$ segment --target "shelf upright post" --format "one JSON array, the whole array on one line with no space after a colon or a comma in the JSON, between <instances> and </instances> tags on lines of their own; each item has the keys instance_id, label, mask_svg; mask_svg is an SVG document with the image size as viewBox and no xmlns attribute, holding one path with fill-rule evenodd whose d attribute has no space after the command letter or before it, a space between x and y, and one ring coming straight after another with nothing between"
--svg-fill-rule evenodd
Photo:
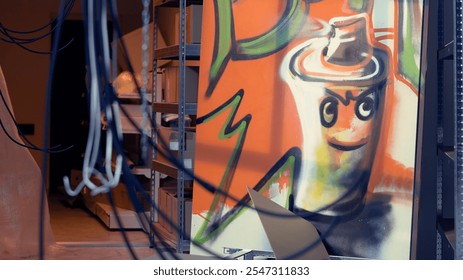
<instances>
[{"instance_id":1,"label":"shelf upright post","mask_svg":"<svg viewBox=\"0 0 463 280\"><path fill-rule=\"evenodd\" d=\"M152 143L157 143L157 129L156 112L154 106L155 102L157 99L157 94L160 94L156 91L157 87L157 59L154 54L155 50L157 49L158 43L158 10L153 1L153 41L152 70L151 74L152 74L152 89L151 102L152 106L151 115L152 124L151 135ZM159 179L159 173L151 167L150 190L150 221L151 223L149 229L149 243L151 248L155 247L154 246L154 232L153 227L155 220L155 211L154 204L157 203L157 194L158 192L156 183ZM156 159L157 154L156 149L152 146L152 160Z\"/></svg>"},{"instance_id":2,"label":"shelf upright post","mask_svg":"<svg viewBox=\"0 0 463 280\"><path fill-rule=\"evenodd\" d=\"M419 93L418 98L418 107L417 130L415 165L414 192L412 227L412 234L410 256L411 259L435 259L437 254L437 170L438 166L437 145L437 112L438 108L437 104L438 100L437 95L437 43L437 4L437 0L423 0L422 46L421 53Z\"/></svg>"},{"instance_id":3,"label":"shelf upright post","mask_svg":"<svg viewBox=\"0 0 463 280\"><path fill-rule=\"evenodd\" d=\"M177 252L183 253L184 249L184 207L184 186L185 182L184 165L185 137L185 70L186 48L186 0L179 0L179 18L180 22L179 25L180 29L179 36L179 75L178 110L178 159L182 168L178 168L177 189L177 198L178 196L177 207L178 211L177 214L178 227L177 242Z\"/></svg>"},{"instance_id":4,"label":"shelf upright post","mask_svg":"<svg viewBox=\"0 0 463 280\"><path fill-rule=\"evenodd\" d=\"M444 126L443 122L444 84L443 74L444 70L444 59L442 59L438 56L439 58L437 62L437 101L438 99L437 106L438 107L437 114L437 139L438 151L437 174L436 196L437 200L437 214L440 220L443 214L443 192L444 194L443 186L444 182L443 167L443 157L444 153L443 149L444 143ZM444 9L444 4L438 1L437 18L438 32L437 36L438 44L438 48L441 49L444 45L444 23L442 16ZM438 231L436 243L436 260L442 260L443 250L442 242L444 233L439 230L439 224L438 227Z\"/></svg>"},{"instance_id":5,"label":"shelf upright post","mask_svg":"<svg viewBox=\"0 0 463 280\"><path fill-rule=\"evenodd\" d=\"M455 235L455 259L463 260L463 0L456 0L454 3L455 21L454 38L454 53L455 91L455 169Z\"/></svg>"}]
</instances>

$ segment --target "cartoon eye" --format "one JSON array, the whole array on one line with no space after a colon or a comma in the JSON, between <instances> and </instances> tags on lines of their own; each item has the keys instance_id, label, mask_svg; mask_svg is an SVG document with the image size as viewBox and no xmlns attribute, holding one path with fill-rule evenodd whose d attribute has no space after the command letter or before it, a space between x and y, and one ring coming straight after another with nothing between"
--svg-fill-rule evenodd
<instances>
[{"instance_id":1,"label":"cartoon eye","mask_svg":"<svg viewBox=\"0 0 463 280\"><path fill-rule=\"evenodd\" d=\"M373 93L367 95L362 97L356 102L356 106L355 111L356 109L356 115L359 119L364 121L368 120L373 117L376 108L375 103L375 99Z\"/></svg>"},{"instance_id":2,"label":"cartoon eye","mask_svg":"<svg viewBox=\"0 0 463 280\"><path fill-rule=\"evenodd\" d=\"M336 123L338 114L338 101L333 97L328 97L322 101L320 105L320 115L321 123L323 126L328 128L331 127Z\"/></svg>"}]
</instances>

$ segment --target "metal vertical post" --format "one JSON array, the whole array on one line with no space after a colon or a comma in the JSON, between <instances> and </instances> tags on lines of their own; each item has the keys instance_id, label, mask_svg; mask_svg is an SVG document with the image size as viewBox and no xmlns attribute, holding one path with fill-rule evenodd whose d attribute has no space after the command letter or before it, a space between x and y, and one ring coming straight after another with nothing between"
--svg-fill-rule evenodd
<instances>
[{"instance_id":1,"label":"metal vertical post","mask_svg":"<svg viewBox=\"0 0 463 280\"><path fill-rule=\"evenodd\" d=\"M438 103L437 108L437 145L443 145L444 141L443 116L443 96L444 92L443 87L443 60L439 59L437 62L437 72L438 76L437 81L437 89L438 87L437 96ZM440 218L442 216L443 208L443 163L442 156L443 152L438 151L437 174L437 213ZM438 18L438 32L437 36L438 40L438 48L442 48L444 44L443 36L443 26L444 26L442 17L443 9L443 3L438 2ZM442 237L440 232L438 230L437 234L436 251L436 259L442 259Z\"/></svg>"},{"instance_id":2,"label":"metal vertical post","mask_svg":"<svg viewBox=\"0 0 463 280\"><path fill-rule=\"evenodd\" d=\"M179 70L178 114L178 159L181 166L183 167L184 161L185 139L185 70L186 48L186 0L179 0L179 18L180 22L179 25L180 29L179 36ZM177 217L178 224L177 247L177 252L183 252L184 230L184 183L185 175L182 167L178 169L177 184L177 195L178 201L177 210L178 208Z\"/></svg>"},{"instance_id":3,"label":"metal vertical post","mask_svg":"<svg viewBox=\"0 0 463 280\"><path fill-rule=\"evenodd\" d=\"M455 20L454 49L455 92L455 157L455 236L456 240L455 249L455 259L463 260L463 0L456 0L454 3Z\"/></svg>"},{"instance_id":4,"label":"metal vertical post","mask_svg":"<svg viewBox=\"0 0 463 280\"><path fill-rule=\"evenodd\" d=\"M437 230L436 226L437 220L437 155L436 151L437 143L436 131L437 133L437 66L437 29L437 0L423 0L423 24L421 58L421 72L418 103L418 128L416 147L415 180L412 224L411 259L436 259L436 254Z\"/></svg>"},{"instance_id":5,"label":"metal vertical post","mask_svg":"<svg viewBox=\"0 0 463 280\"><path fill-rule=\"evenodd\" d=\"M443 114L443 97L444 93L443 84L444 83L443 76L443 63L444 63L442 59L438 59L437 64L438 69L437 72L438 75L437 82L438 91L437 92L438 107L437 114L437 145L443 145L444 141ZM443 204L443 166L442 153L438 152L437 177L437 208L438 216L442 216ZM443 32L444 25L442 17L443 11L443 3L438 2L438 21L438 32L437 36L438 40L438 49L442 48L444 44L444 30Z\"/></svg>"},{"instance_id":6,"label":"metal vertical post","mask_svg":"<svg viewBox=\"0 0 463 280\"><path fill-rule=\"evenodd\" d=\"M152 117L149 113L147 95L148 81L149 49L149 40L150 36L149 32L150 12L149 6L151 1L149 0L143 0L142 23L142 66L141 77L142 75L141 93L142 115L143 117L141 125L142 129L141 140L141 158L145 167L148 162L148 154L149 156L148 147L148 138L150 118Z\"/></svg>"},{"instance_id":7,"label":"metal vertical post","mask_svg":"<svg viewBox=\"0 0 463 280\"><path fill-rule=\"evenodd\" d=\"M156 113L154 109L154 105L156 100L157 78L157 60L153 52L157 49L158 41L158 31L157 33L158 25L158 14L157 16L158 10L153 2L153 45L152 68L152 86L151 105L152 103L151 118L153 124L154 122L154 127L151 128L151 138L153 143L157 143L156 138L157 135L156 130ZM150 198L151 202L150 211L150 221L151 223L149 229L149 239L150 247L154 247L154 232L153 227L155 220L155 214L154 203L156 203L157 192L156 187L157 176L160 175L151 167L150 180ZM156 159L156 151L153 147L152 160Z\"/></svg>"}]
</instances>

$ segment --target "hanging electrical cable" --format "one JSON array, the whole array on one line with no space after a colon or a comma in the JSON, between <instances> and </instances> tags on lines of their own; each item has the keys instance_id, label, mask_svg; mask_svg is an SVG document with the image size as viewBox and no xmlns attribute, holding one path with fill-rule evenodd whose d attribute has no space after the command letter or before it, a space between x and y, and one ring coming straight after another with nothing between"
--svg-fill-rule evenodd
<instances>
[{"instance_id":1,"label":"hanging electrical cable","mask_svg":"<svg viewBox=\"0 0 463 280\"><path fill-rule=\"evenodd\" d=\"M87 48L87 61L89 66L90 118L90 125L83 165L83 179L75 189L71 188L68 177L64 178L65 188L69 195L76 195L80 193L83 187L87 186L95 194L108 192L117 185L121 176L128 187L131 201L134 205L140 220L146 221L161 243L166 244L162 237L157 233L147 216L140 208L140 202L135 195L135 191L142 192L144 198L176 231L182 231L156 204L148 195L141 184L131 172L124 159L124 155L121 143L122 135L119 114L125 115L141 135L147 136L146 123L142 123L141 127L134 121L124 107L119 107L119 101L110 85L111 81L109 55L109 43L107 38L108 30L106 24L106 5L96 6L93 0L83 1L86 28ZM164 140L160 136L157 145L148 136L142 142L142 147L145 146L146 152L149 146L165 157L188 176L194 179L197 183L208 191L225 197L237 203L237 207L246 208L270 215L291 218L291 215L283 215L256 208L250 205L249 200L237 198L197 176L183 165L170 150ZM97 168L100 158L101 124L100 115L105 111L105 116L109 128L106 133L106 145L104 155L105 163L111 162L112 155L116 154L116 166L114 171L109 163L104 166L104 173ZM143 76L141 88L134 79L142 102L146 102L146 95L148 78L147 67L147 43L148 37L145 29L142 46L146 47L143 51L145 55L143 59ZM134 73L129 61L118 21L115 0L109 2L111 15L117 36L114 40L120 37L122 54L128 63L130 73ZM151 127L157 133L155 121L149 117L147 102L141 106L145 122L151 122ZM193 239L193 244L214 256L221 257ZM145 15L146 4L145 0L143 18L144 28L149 20L149 16ZM315 214L306 212L299 215L306 218ZM92 179L92 175L99 179L100 185L95 184ZM168 253L173 257L179 258L169 249ZM188 232L183 235L191 240ZM162 250L157 248L158 252L162 255ZM99 19L101 27L97 28ZM159 144L165 149L160 149ZM330 230L324 233L329 234ZM307 251L312 247L308 246ZM136 258L135 254L131 255ZM113 65L117 62L113 61ZM333 223L333 227L337 224Z\"/></svg>"},{"instance_id":2,"label":"hanging electrical cable","mask_svg":"<svg viewBox=\"0 0 463 280\"><path fill-rule=\"evenodd\" d=\"M83 180L76 189L72 190L67 176L64 180L66 189L70 195L77 195L85 185L92 190L92 194L109 193L110 189L118 184L120 178L124 176L124 181L140 191L144 191L142 186L125 163L122 149L120 143L122 139L120 120L119 103L110 85L112 79L108 73L115 74L115 70L110 71L108 30L106 17L107 11L105 1L97 1L89 0L81 2L88 8L84 9L87 37L87 46L90 82L90 127L84 161ZM148 46L149 0L143 0L144 9L142 17L143 23L143 59L142 84L138 91L141 95L142 104L143 120L141 128L131 119L129 114L122 108L123 114L129 118L142 135L142 155L146 156L149 145L167 158L178 168L184 172L211 193L218 193L236 202L239 206L261 211L250 206L249 202L234 197L203 179L196 176L180 162L170 151L161 137L160 143L165 149L161 149L147 137L147 129L149 121L149 112L146 100L148 77ZM51 54L51 64L49 78L52 79L56 57L56 53L64 47L58 48L62 22L68 15L74 4L74 0L68 1L62 0L58 17L45 26L29 31L20 32L7 28L0 24L0 32L9 39L0 38L1 41L15 44L25 49L36 53ZM109 164L105 164L104 173L96 168L100 160L101 123L100 117L103 110L110 126L106 136L106 148L104 154L105 162L110 162L114 152L116 156L116 166L114 171ZM51 34L56 33L53 43L51 52L38 52L23 46L37 41ZM43 35L30 38L20 38L10 34L28 34L43 30L51 25L55 25L51 31ZM171 226L176 227L175 223L144 193L146 200L166 219ZM41 202L41 230L43 229L43 203L44 199L42 191ZM43 232L40 236L40 258L43 258ZM49 79L46 108L49 104L51 83ZM98 185L92 182L92 175L96 176L102 184ZM45 121L44 140L48 140L47 136L48 126ZM145 214L141 215L139 210L140 219L149 220ZM101 29L98 29L94 22L101 21ZM151 119L151 127L156 130L156 123ZM214 255L214 253L206 248L202 249ZM123 48L124 57L128 58L124 48ZM132 199L133 204L139 203L139 201ZM46 120L50 118L46 109ZM164 240L158 235L161 242L165 244ZM110 5L115 6L114 1L110 1ZM46 157L44 157L44 166L46 166ZM44 191L44 179L41 187ZM276 215L276 213L267 212L267 214ZM202 246L194 241L192 242L198 246ZM189 239L189 235L185 232L185 236ZM132 251L132 257L137 257ZM31 144L30 148L37 148ZM42 178L46 177L43 171ZM165 155L163 151L169 151ZM170 255L177 257L174 253ZM102 6L97 6L98 2ZM124 238L128 244L128 239Z\"/></svg>"},{"instance_id":3,"label":"hanging electrical cable","mask_svg":"<svg viewBox=\"0 0 463 280\"><path fill-rule=\"evenodd\" d=\"M87 27L86 32L90 83L89 88L90 111L89 132L87 141L87 145L84 156L82 180L74 190L70 185L69 177L64 177L64 185L66 192L70 195L74 196L80 193L86 185L93 195L100 193L108 192L112 188L116 187L120 180L123 155L119 154L116 155L116 168L112 172L110 164L106 164L104 174L95 168L98 161L101 137L101 107L105 110L107 121L112 122L113 118L118 119L118 115L114 116L113 106L113 102L101 103L103 94L102 90L109 81L109 71L110 67L109 58L109 41L107 37L108 32L106 20L106 8L105 4L99 9L95 9L95 4L93 0L89 0L86 4L86 19ZM108 130L106 134L106 143L105 158L107 163L111 162L113 154L112 146L113 138L113 130ZM99 33L95 23L99 17L102 23L101 30ZM122 139L122 134L120 130L115 132L119 139ZM101 184L97 186L94 182L93 176L95 176ZM95 16L95 10L100 10L101 12ZM103 59L102 66L98 62ZM101 81L103 81L103 86L99 86ZM102 52L98 51L101 46ZM103 67L104 71L98 69Z\"/></svg>"},{"instance_id":4,"label":"hanging electrical cable","mask_svg":"<svg viewBox=\"0 0 463 280\"><path fill-rule=\"evenodd\" d=\"M238 207L248 208L265 214L283 217L288 218L293 218L293 215L284 215L261 209L257 209L250 205L248 200L244 200L234 197L227 192L222 191L217 187L198 177L189 170L184 167L173 154L167 147L167 143L161 138L158 144L162 145L166 148L161 150L150 138L148 140L151 146L159 153L163 156L169 159L177 168L181 169L204 187L213 193L218 193L236 202ZM136 127L140 134L142 130L137 124L137 123L130 118L130 114L121 106L121 110L128 119L133 126ZM191 242L206 252L217 257L221 257L210 250L201 244L194 241ZM306 218L317 214L313 213L306 212L298 215ZM178 230L177 225L174 223L166 216L168 223L175 228L174 229ZM155 208L162 217L162 212L151 200L151 203ZM123 53L126 53L123 40L121 40L122 50ZM148 201L150 201L150 199L147 195L143 197ZM152 119L152 126L155 127L156 123L154 123ZM185 232L185 236L189 238L189 234ZM130 62L127 57L127 63L130 64ZM308 249L312 248L309 244ZM115 24L115 25L117 29L117 24ZM136 88L139 88L138 84ZM167 150L167 153L163 152ZM127 55L122 55L125 57ZM330 233L328 230L328 234Z\"/></svg>"},{"instance_id":5,"label":"hanging electrical cable","mask_svg":"<svg viewBox=\"0 0 463 280\"><path fill-rule=\"evenodd\" d=\"M38 51L31 48L24 46L38 41L51 35L55 31L56 25L58 21L58 17L52 20L46 24L32 30L28 30L24 31L11 29L6 27L0 21L0 42L14 44L27 51L37 54L52 54L48 51ZM69 0L65 5L63 12L62 17L66 19L73 7L76 0ZM72 39L67 43L58 49L59 51L65 48L72 43ZM51 29L40 35L34 35L36 33L49 28ZM32 36L30 37L19 37L11 34L19 34L22 36ZM5 37L1 37L2 34Z\"/></svg>"},{"instance_id":6,"label":"hanging electrical cable","mask_svg":"<svg viewBox=\"0 0 463 280\"><path fill-rule=\"evenodd\" d=\"M215 187L209 184L194 176L193 177L198 181L202 181L203 185L203 187L205 187L212 192L216 192L220 193L222 195L229 197L229 194L225 192L221 193L221 191ZM168 155L168 159L178 168L183 168L181 164L181 163L176 162L176 158L171 155ZM315 213L305 212L299 215L307 218L311 218L310 217L318 214ZM248 207L247 202L245 203L235 198L234 201L238 202L239 206L244 207ZM345 197L346 196L347 196L351 193L353 189L346 191ZM343 198L340 198L340 199L332 203L335 204ZM159 151L156 146L152 143L150 144L153 144L156 150ZM325 208L329 208L331 206L325 206ZM323 212L323 209L318 210ZM162 145L165 143L160 143L158 143ZM169 148L165 150L169 151ZM276 214L274 213L268 213L271 214ZM162 151L159 153L162 154ZM188 172L188 170L185 171ZM319 211L314 211L317 212ZM162 138L161 141L162 142Z\"/></svg>"},{"instance_id":7,"label":"hanging electrical cable","mask_svg":"<svg viewBox=\"0 0 463 280\"><path fill-rule=\"evenodd\" d=\"M4 27L5 30L11 33L22 34L30 34L38 32L48 28L58 22L59 20L60 15L58 15L58 16L54 18L47 23L39 27L37 27L31 30L17 30L9 28ZM68 0L70 1L65 3L64 12L64 19L68 15L72 9L75 2L75 0Z\"/></svg>"}]
</instances>

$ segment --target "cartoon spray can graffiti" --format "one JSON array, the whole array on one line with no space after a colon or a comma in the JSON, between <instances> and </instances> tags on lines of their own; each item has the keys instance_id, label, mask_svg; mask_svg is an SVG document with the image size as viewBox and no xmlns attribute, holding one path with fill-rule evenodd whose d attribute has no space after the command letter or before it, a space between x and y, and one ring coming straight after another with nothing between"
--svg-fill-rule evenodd
<instances>
[{"instance_id":1,"label":"cartoon spray can graffiti","mask_svg":"<svg viewBox=\"0 0 463 280\"><path fill-rule=\"evenodd\" d=\"M361 210L364 205L372 166L379 137L389 69L389 57L388 52L373 45L368 28L369 20L367 13L350 16L333 18L329 21L330 29L329 36L311 39L293 48L284 58L280 74L291 90L297 107L303 138L302 148L303 156L299 182L295 187L295 207L325 216L345 216Z\"/></svg>"}]
</instances>

